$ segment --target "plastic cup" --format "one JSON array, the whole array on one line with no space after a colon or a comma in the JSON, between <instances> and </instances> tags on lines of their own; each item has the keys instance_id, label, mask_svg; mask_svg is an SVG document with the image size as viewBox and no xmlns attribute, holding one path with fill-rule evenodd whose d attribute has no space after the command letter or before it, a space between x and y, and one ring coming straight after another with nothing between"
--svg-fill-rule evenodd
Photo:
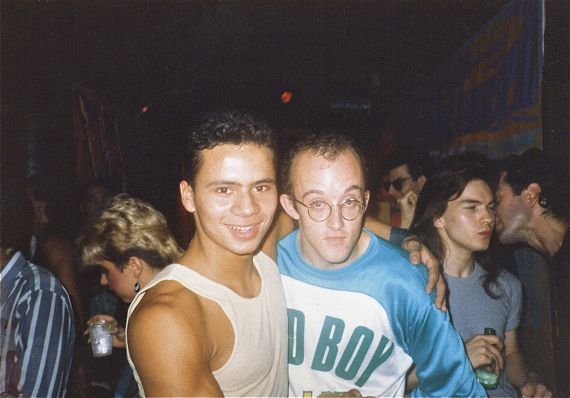
<instances>
[{"instance_id":1,"label":"plastic cup","mask_svg":"<svg viewBox=\"0 0 570 398\"><path fill-rule=\"evenodd\" d=\"M103 321L98 321L89 326L89 337L91 345L92 351L94 357L102 357L107 356L112 354L112 336L110 332L111 325Z\"/></svg>"}]
</instances>

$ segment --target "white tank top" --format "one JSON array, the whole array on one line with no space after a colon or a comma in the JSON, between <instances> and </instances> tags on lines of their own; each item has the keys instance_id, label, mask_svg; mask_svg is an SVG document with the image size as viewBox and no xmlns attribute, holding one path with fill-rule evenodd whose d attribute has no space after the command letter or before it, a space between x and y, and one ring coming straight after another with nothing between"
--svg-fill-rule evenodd
<instances>
[{"instance_id":1,"label":"white tank top","mask_svg":"<svg viewBox=\"0 0 570 398\"><path fill-rule=\"evenodd\" d=\"M227 362L213 373L225 396L288 396L287 359L287 316L285 298L280 276L275 262L263 253L259 253L254 258L254 263L262 281L260 294L253 298L243 298L228 288L209 279L187 267L177 264L171 264L156 275L145 288L139 292L129 307L127 319L127 331L129 318L147 290L164 280L173 280L197 294L215 302L220 306L231 323L235 337L233 351ZM128 351L128 334L127 337L127 357L139 387L139 395L145 396L143 386Z\"/></svg>"}]
</instances>

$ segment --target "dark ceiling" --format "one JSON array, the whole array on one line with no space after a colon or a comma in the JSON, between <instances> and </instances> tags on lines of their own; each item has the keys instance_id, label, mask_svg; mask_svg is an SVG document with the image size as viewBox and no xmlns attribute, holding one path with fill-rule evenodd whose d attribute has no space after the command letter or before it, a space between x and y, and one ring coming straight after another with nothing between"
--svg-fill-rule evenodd
<instances>
[{"instance_id":1,"label":"dark ceiling","mask_svg":"<svg viewBox=\"0 0 570 398\"><path fill-rule=\"evenodd\" d=\"M505 4L506 0L265 1L128 1L52 1L2 0L2 81L4 102L56 108L57 98L74 83L94 89L123 110L134 113L143 106L180 113L192 106L201 108L224 105L241 105L267 109L279 106L279 94L287 88L295 93L292 105L317 113L333 101L374 98L387 110L415 84L430 74L470 37Z\"/></svg>"}]
</instances>

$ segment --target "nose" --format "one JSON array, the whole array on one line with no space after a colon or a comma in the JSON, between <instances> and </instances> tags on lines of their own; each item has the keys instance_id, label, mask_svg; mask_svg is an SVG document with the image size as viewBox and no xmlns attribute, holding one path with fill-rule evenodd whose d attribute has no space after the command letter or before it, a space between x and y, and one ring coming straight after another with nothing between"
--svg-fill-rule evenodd
<instances>
[{"instance_id":1,"label":"nose","mask_svg":"<svg viewBox=\"0 0 570 398\"><path fill-rule=\"evenodd\" d=\"M101 273L100 279L100 283L102 286L106 286L108 285L108 281L107 276L105 273Z\"/></svg>"},{"instance_id":2,"label":"nose","mask_svg":"<svg viewBox=\"0 0 570 398\"><path fill-rule=\"evenodd\" d=\"M397 199L399 198L400 192L395 189L393 185L390 185L390 187L388 191L388 193L392 198Z\"/></svg>"},{"instance_id":3,"label":"nose","mask_svg":"<svg viewBox=\"0 0 570 398\"><path fill-rule=\"evenodd\" d=\"M482 223L488 225L493 225L495 221L495 216L494 211L489 209L485 209L482 218Z\"/></svg>"},{"instance_id":4,"label":"nose","mask_svg":"<svg viewBox=\"0 0 570 398\"><path fill-rule=\"evenodd\" d=\"M237 197L233 207L235 213L242 216L249 216L255 214L259 211L259 206L253 193L248 191L243 193Z\"/></svg>"},{"instance_id":5,"label":"nose","mask_svg":"<svg viewBox=\"0 0 570 398\"><path fill-rule=\"evenodd\" d=\"M344 219L341 214L341 207L338 205L332 205L331 208L331 213L328 219L327 218L327 223L329 227L335 230L337 230L341 229L344 225Z\"/></svg>"}]
</instances>

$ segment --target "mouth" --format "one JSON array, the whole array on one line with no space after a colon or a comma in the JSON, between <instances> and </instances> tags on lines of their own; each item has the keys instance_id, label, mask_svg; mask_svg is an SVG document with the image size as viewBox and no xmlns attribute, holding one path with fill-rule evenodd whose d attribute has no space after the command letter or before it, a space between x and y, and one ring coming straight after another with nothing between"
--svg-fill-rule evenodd
<instances>
[{"instance_id":1,"label":"mouth","mask_svg":"<svg viewBox=\"0 0 570 398\"><path fill-rule=\"evenodd\" d=\"M245 226L230 225L226 225L229 231L235 236L241 239L250 239L254 238L258 235L260 227L259 222L258 224Z\"/></svg>"},{"instance_id":2,"label":"mouth","mask_svg":"<svg viewBox=\"0 0 570 398\"><path fill-rule=\"evenodd\" d=\"M492 234L492 232L490 231L483 231L478 234L486 238L490 238Z\"/></svg>"},{"instance_id":3,"label":"mouth","mask_svg":"<svg viewBox=\"0 0 570 398\"><path fill-rule=\"evenodd\" d=\"M343 236L328 236L330 237L325 237L325 241L330 242L331 242L335 243L340 242L345 240L345 237Z\"/></svg>"}]
</instances>

